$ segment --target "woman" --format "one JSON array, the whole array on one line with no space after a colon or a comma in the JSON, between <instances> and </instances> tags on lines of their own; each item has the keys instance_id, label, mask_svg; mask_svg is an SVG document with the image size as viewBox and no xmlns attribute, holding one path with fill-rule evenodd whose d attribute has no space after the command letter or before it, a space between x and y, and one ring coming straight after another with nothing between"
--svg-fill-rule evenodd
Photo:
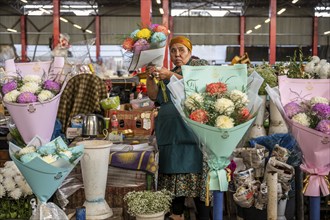
<instances>
[{"instance_id":1,"label":"woman","mask_svg":"<svg viewBox=\"0 0 330 220\"><path fill-rule=\"evenodd\" d=\"M174 74L178 79L182 79L181 65L207 65L207 61L192 57L192 45L189 39L182 36L172 38L169 45L170 51L170 57L175 66L172 70L162 67L157 68L151 65L147 67L147 86L148 96L160 106L158 114L155 123L155 130L157 142L159 149L159 180L158 185L159 189L166 189L172 192L175 196L172 205L172 214L169 219L178 220L184 220L184 205L185 197L193 197L198 211L199 220L209 220L209 214L210 208L205 205L199 198L205 198L205 174L203 179L202 173L206 174L207 165L203 163L203 157L195 138L194 134L189 130L171 100L169 91L166 86L157 85L154 79L155 75L167 85Z\"/></svg>"}]
</instances>

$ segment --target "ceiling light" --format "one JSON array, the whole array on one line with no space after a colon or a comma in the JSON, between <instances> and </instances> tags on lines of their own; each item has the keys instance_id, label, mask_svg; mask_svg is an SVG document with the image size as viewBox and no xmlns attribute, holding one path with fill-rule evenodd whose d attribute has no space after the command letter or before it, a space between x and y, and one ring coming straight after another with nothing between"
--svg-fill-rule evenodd
<instances>
[{"instance_id":1,"label":"ceiling light","mask_svg":"<svg viewBox=\"0 0 330 220\"><path fill-rule=\"evenodd\" d=\"M68 21L68 20L62 17L60 17L60 21L61 19L62 21L67 23Z\"/></svg>"},{"instance_id":2,"label":"ceiling light","mask_svg":"<svg viewBox=\"0 0 330 220\"><path fill-rule=\"evenodd\" d=\"M268 23L270 22L270 18L267 19L263 22Z\"/></svg>"},{"instance_id":3,"label":"ceiling light","mask_svg":"<svg viewBox=\"0 0 330 220\"><path fill-rule=\"evenodd\" d=\"M28 3L27 0L20 0L21 2Z\"/></svg>"},{"instance_id":4,"label":"ceiling light","mask_svg":"<svg viewBox=\"0 0 330 220\"><path fill-rule=\"evenodd\" d=\"M299 0L293 0L292 3L293 4L297 3Z\"/></svg>"},{"instance_id":5,"label":"ceiling light","mask_svg":"<svg viewBox=\"0 0 330 220\"><path fill-rule=\"evenodd\" d=\"M157 5L158 4L161 4L161 0L156 0Z\"/></svg>"},{"instance_id":6,"label":"ceiling light","mask_svg":"<svg viewBox=\"0 0 330 220\"><path fill-rule=\"evenodd\" d=\"M286 12L286 8L282 8L281 10L277 12L278 15L282 14L285 10Z\"/></svg>"},{"instance_id":7,"label":"ceiling light","mask_svg":"<svg viewBox=\"0 0 330 220\"><path fill-rule=\"evenodd\" d=\"M49 11L44 9L45 8L39 8L39 10L48 14L50 14L50 12Z\"/></svg>"},{"instance_id":8,"label":"ceiling light","mask_svg":"<svg viewBox=\"0 0 330 220\"><path fill-rule=\"evenodd\" d=\"M326 31L325 33L324 31L324 35L326 35L330 34L330 31Z\"/></svg>"},{"instance_id":9,"label":"ceiling light","mask_svg":"<svg viewBox=\"0 0 330 220\"><path fill-rule=\"evenodd\" d=\"M64 8L69 8L71 6L65 5L61 6Z\"/></svg>"},{"instance_id":10,"label":"ceiling light","mask_svg":"<svg viewBox=\"0 0 330 220\"><path fill-rule=\"evenodd\" d=\"M255 26L254 29L258 29L262 26L259 24Z\"/></svg>"},{"instance_id":11,"label":"ceiling light","mask_svg":"<svg viewBox=\"0 0 330 220\"><path fill-rule=\"evenodd\" d=\"M222 9L234 9L234 6L221 6Z\"/></svg>"},{"instance_id":12,"label":"ceiling light","mask_svg":"<svg viewBox=\"0 0 330 220\"><path fill-rule=\"evenodd\" d=\"M252 33L252 30L249 30L245 33L248 34Z\"/></svg>"},{"instance_id":13,"label":"ceiling light","mask_svg":"<svg viewBox=\"0 0 330 220\"><path fill-rule=\"evenodd\" d=\"M159 10L160 14L164 14L164 12L163 8L159 8Z\"/></svg>"},{"instance_id":14,"label":"ceiling light","mask_svg":"<svg viewBox=\"0 0 330 220\"><path fill-rule=\"evenodd\" d=\"M87 29L88 30L84 30L87 32L91 34L93 33L93 32Z\"/></svg>"},{"instance_id":15,"label":"ceiling light","mask_svg":"<svg viewBox=\"0 0 330 220\"><path fill-rule=\"evenodd\" d=\"M79 29L82 29L82 27L76 24L73 24L73 26Z\"/></svg>"},{"instance_id":16,"label":"ceiling light","mask_svg":"<svg viewBox=\"0 0 330 220\"><path fill-rule=\"evenodd\" d=\"M7 28L7 31L12 32L17 32L17 30L9 28Z\"/></svg>"}]
</instances>

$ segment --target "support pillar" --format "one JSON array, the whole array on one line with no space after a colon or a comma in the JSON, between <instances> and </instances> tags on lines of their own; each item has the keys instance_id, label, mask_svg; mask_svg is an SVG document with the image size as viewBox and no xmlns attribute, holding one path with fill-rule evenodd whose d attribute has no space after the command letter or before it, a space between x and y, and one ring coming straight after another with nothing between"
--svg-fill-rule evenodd
<instances>
[{"instance_id":1,"label":"support pillar","mask_svg":"<svg viewBox=\"0 0 330 220\"><path fill-rule=\"evenodd\" d=\"M312 50L312 54L313 56L317 56L318 54L318 17L315 16L313 19L313 35Z\"/></svg>"},{"instance_id":2,"label":"support pillar","mask_svg":"<svg viewBox=\"0 0 330 220\"><path fill-rule=\"evenodd\" d=\"M150 0L140 0L140 10L141 22L142 26L149 26L151 25L152 9L152 1Z\"/></svg>"},{"instance_id":3,"label":"support pillar","mask_svg":"<svg viewBox=\"0 0 330 220\"><path fill-rule=\"evenodd\" d=\"M270 26L269 31L270 29L269 38L269 62L271 65L275 64L276 60L276 22L277 4L277 0L270 0L270 7L269 11L270 15Z\"/></svg>"},{"instance_id":4,"label":"support pillar","mask_svg":"<svg viewBox=\"0 0 330 220\"><path fill-rule=\"evenodd\" d=\"M53 45L52 45L54 49L58 44L59 42L60 32L60 0L53 0Z\"/></svg>"},{"instance_id":5,"label":"support pillar","mask_svg":"<svg viewBox=\"0 0 330 220\"><path fill-rule=\"evenodd\" d=\"M169 31L170 29L169 39L172 39L173 35L174 28L173 27L173 16L169 16ZM170 60L170 68L168 69L172 69L173 68L173 64Z\"/></svg>"},{"instance_id":6,"label":"support pillar","mask_svg":"<svg viewBox=\"0 0 330 220\"><path fill-rule=\"evenodd\" d=\"M164 13L162 17L162 24L167 28L169 28L169 0L163 0L162 3L162 7L164 11ZM167 40L165 52L165 55L163 65L164 67L168 68L169 65L168 64L169 60L168 62L168 44L169 38L168 36Z\"/></svg>"},{"instance_id":7,"label":"support pillar","mask_svg":"<svg viewBox=\"0 0 330 220\"><path fill-rule=\"evenodd\" d=\"M245 41L244 43L245 39L245 16L240 16L240 35L239 39L240 43L240 56L243 56L245 51L244 45L245 47Z\"/></svg>"},{"instance_id":8,"label":"support pillar","mask_svg":"<svg viewBox=\"0 0 330 220\"><path fill-rule=\"evenodd\" d=\"M22 62L26 62L27 60L27 55L26 51L27 47L27 43L26 26L26 15L21 15L20 18L20 26L21 42L21 60Z\"/></svg>"},{"instance_id":9,"label":"support pillar","mask_svg":"<svg viewBox=\"0 0 330 220\"><path fill-rule=\"evenodd\" d=\"M96 50L96 59L97 61L100 57L100 16L98 15L96 15L95 20L95 26L96 38L95 42Z\"/></svg>"}]
</instances>

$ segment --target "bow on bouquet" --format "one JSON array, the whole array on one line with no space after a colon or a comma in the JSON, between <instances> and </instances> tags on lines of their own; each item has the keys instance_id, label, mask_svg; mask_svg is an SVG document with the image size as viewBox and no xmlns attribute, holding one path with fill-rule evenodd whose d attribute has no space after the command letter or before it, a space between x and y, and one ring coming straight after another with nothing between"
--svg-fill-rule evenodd
<instances>
[{"instance_id":1,"label":"bow on bouquet","mask_svg":"<svg viewBox=\"0 0 330 220\"><path fill-rule=\"evenodd\" d=\"M122 45L123 49L127 50L126 56L130 57L129 62L129 66L128 70L133 71L146 65L151 63L157 66L162 66L165 52L167 36L169 33L168 29L165 26L157 24L152 24L148 27L142 27L132 32L129 37L125 39Z\"/></svg>"},{"instance_id":2,"label":"bow on bouquet","mask_svg":"<svg viewBox=\"0 0 330 220\"><path fill-rule=\"evenodd\" d=\"M6 76L0 81L1 93L3 98L3 102L15 122L19 132L26 143L30 142L38 134L44 141L50 141L54 128L59 103L61 94L64 88L65 79L61 80L61 71L54 70L54 66L63 68L64 64L64 59L63 58L55 58L53 64L49 64L49 69L44 70L39 62L34 62L28 63L27 67L31 67L31 63L35 63L33 65L38 71L41 70L42 74L33 72L30 68L24 68L24 66L17 67L15 74L11 71L16 66L6 66Z\"/></svg>"},{"instance_id":3,"label":"bow on bouquet","mask_svg":"<svg viewBox=\"0 0 330 220\"><path fill-rule=\"evenodd\" d=\"M304 195L316 197L321 195L325 196L330 194L330 185L327 177L330 171L330 95L330 79L295 79L284 76L279 76L279 88L271 88L267 86L266 90L284 118L292 134L298 143L303 155L303 163L300 167L308 176L305 178L303 191Z\"/></svg>"},{"instance_id":4,"label":"bow on bouquet","mask_svg":"<svg viewBox=\"0 0 330 220\"><path fill-rule=\"evenodd\" d=\"M84 146L80 145L72 148L68 148L64 141L59 137L44 145L40 137L36 136L26 147L21 148L9 141L9 152L10 156L24 177L38 199L38 206L33 212L31 219L68 219L65 213L53 203L47 203L48 199L49 199L82 157L84 150Z\"/></svg>"},{"instance_id":5,"label":"bow on bouquet","mask_svg":"<svg viewBox=\"0 0 330 220\"><path fill-rule=\"evenodd\" d=\"M202 147L201 149L206 157L210 169L208 186L210 190L228 191L228 181L227 177L229 172L226 168L230 162L229 157L237 146L254 120L257 111L261 103L258 93L259 88L263 80L256 72L247 77L247 66L244 64L238 64L233 66L182 66L184 80L179 80L173 77L168 85L171 92L171 98L176 107L184 120L196 135Z\"/></svg>"}]
</instances>

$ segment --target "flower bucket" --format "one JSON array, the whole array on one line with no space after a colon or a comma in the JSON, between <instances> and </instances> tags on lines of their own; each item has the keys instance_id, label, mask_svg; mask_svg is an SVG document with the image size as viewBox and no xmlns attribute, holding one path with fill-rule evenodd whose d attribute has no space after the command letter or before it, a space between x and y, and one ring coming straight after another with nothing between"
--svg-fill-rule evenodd
<instances>
[{"instance_id":1,"label":"flower bucket","mask_svg":"<svg viewBox=\"0 0 330 220\"><path fill-rule=\"evenodd\" d=\"M136 215L136 220L164 220L165 212L163 211L161 212L160 212L152 214L142 214Z\"/></svg>"},{"instance_id":2,"label":"flower bucket","mask_svg":"<svg viewBox=\"0 0 330 220\"><path fill-rule=\"evenodd\" d=\"M34 103L24 104L8 102L3 101L14 121L23 139L26 143L30 142L36 135L40 136L44 141L49 142L51 139L54 128L55 123L61 94L65 85L62 86L62 91L50 100L42 103L38 102Z\"/></svg>"}]
</instances>

